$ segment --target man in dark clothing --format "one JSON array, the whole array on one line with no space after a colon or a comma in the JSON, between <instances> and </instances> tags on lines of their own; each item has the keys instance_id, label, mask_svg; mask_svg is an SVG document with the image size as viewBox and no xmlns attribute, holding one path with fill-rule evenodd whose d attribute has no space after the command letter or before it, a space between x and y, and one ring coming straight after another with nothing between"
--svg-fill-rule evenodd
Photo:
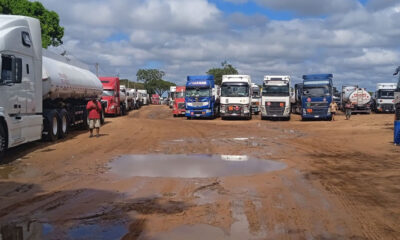
<instances>
[{"instance_id":1,"label":"man in dark clothing","mask_svg":"<svg viewBox=\"0 0 400 240\"><path fill-rule=\"evenodd\" d=\"M102 108L100 103L95 97L93 100L89 101L86 108L88 112L89 123L90 137L93 137L93 129L96 128L96 137L99 137L99 133L100 127L101 126L100 119Z\"/></svg>"}]
</instances>

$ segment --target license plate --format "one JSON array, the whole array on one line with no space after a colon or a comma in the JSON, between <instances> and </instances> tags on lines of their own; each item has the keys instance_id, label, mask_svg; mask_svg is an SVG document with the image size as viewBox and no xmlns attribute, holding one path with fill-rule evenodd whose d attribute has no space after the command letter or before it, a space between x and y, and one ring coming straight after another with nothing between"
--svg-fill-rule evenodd
<instances>
[{"instance_id":1,"label":"license plate","mask_svg":"<svg viewBox=\"0 0 400 240\"><path fill-rule=\"evenodd\" d=\"M316 114L315 118L319 118L321 116L317 115Z\"/></svg>"}]
</instances>

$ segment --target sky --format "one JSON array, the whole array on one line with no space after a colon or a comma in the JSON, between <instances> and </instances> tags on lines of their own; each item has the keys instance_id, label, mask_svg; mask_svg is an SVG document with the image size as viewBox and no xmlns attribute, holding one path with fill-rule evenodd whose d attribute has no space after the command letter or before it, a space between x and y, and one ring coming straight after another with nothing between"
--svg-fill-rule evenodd
<instances>
[{"instance_id":1,"label":"sky","mask_svg":"<svg viewBox=\"0 0 400 240\"><path fill-rule=\"evenodd\" d=\"M226 0L71 0L67 1L51 0L40 0L46 8L57 12L60 17L60 24L65 28L64 45L51 49L56 52L67 51L67 54L89 65L94 72L95 63L99 63L100 75L117 76L136 81L136 73L139 68L158 68L166 73L165 79L180 85L185 83L187 75L203 75L211 68L221 66L221 62L226 61L238 69L239 73L251 75L253 83L261 84L264 75L291 75L293 82L300 82L303 74L322 73L333 73L335 86L355 84L373 91L377 82L394 82L393 72L400 63L400 0Z\"/></svg>"}]
</instances>

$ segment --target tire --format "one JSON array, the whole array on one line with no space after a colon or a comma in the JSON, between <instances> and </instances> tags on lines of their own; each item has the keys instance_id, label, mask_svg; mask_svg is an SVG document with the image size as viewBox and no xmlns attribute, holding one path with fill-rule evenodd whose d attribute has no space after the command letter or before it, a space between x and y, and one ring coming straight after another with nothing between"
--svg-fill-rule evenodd
<instances>
[{"instance_id":1,"label":"tire","mask_svg":"<svg viewBox=\"0 0 400 240\"><path fill-rule=\"evenodd\" d=\"M59 135L59 129L60 129L59 125L60 119L59 115L56 110L52 110L47 114L46 115L46 125L45 123L47 135L46 138L47 141L55 141L58 139Z\"/></svg>"},{"instance_id":2,"label":"tire","mask_svg":"<svg viewBox=\"0 0 400 240\"><path fill-rule=\"evenodd\" d=\"M255 112L255 115L259 115L259 112Z\"/></svg>"},{"instance_id":3,"label":"tire","mask_svg":"<svg viewBox=\"0 0 400 240\"><path fill-rule=\"evenodd\" d=\"M252 114L251 111L247 119L250 120L252 120Z\"/></svg>"},{"instance_id":4,"label":"tire","mask_svg":"<svg viewBox=\"0 0 400 240\"><path fill-rule=\"evenodd\" d=\"M101 120L101 125L103 125L105 121L105 115L104 110L101 111L101 115L100 122Z\"/></svg>"},{"instance_id":5,"label":"tire","mask_svg":"<svg viewBox=\"0 0 400 240\"><path fill-rule=\"evenodd\" d=\"M69 129L69 120L67 111L64 109L63 109L58 113L59 115L59 138L64 138L68 135Z\"/></svg>"},{"instance_id":6,"label":"tire","mask_svg":"<svg viewBox=\"0 0 400 240\"><path fill-rule=\"evenodd\" d=\"M82 117L82 121L83 121L82 125L82 129L84 130L88 130L89 128L89 122L88 113L86 109L85 109Z\"/></svg>"},{"instance_id":7,"label":"tire","mask_svg":"<svg viewBox=\"0 0 400 240\"><path fill-rule=\"evenodd\" d=\"M178 116L175 114L173 114L173 117L176 118Z\"/></svg>"},{"instance_id":8,"label":"tire","mask_svg":"<svg viewBox=\"0 0 400 240\"><path fill-rule=\"evenodd\" d=\"M0 122L0 164L3 160L3 159L5 152L7 149L7 136L5 127Z\"/></svg>"},{"instance_id":9,"label":"tire","mask_svg":"<svg viewBox=\"0 0 400 240\"><path fill-rule=\"evenodd\" d=\"M187 117L187 120L191 120L192 118L191 117Z\"/></svg>"}]
</instances>

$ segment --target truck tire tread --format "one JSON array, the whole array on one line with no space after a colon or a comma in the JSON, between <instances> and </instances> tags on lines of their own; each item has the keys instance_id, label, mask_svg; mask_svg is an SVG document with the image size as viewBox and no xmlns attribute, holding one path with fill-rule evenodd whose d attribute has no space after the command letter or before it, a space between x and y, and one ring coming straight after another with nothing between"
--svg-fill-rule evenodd
<instances>
[{"instance_id":1,"label":"truck tire tread","mask_svg":"<svg viewBox=\"0 0 400 240\"><path fill-rule=\"evenodd\" d=\"M7 138L6 140L7 135L6 134L6 130L2 123L0 121L0 164L3 160L3 159L5 152L7 149Z\"/></svg>"}]
</instances>

